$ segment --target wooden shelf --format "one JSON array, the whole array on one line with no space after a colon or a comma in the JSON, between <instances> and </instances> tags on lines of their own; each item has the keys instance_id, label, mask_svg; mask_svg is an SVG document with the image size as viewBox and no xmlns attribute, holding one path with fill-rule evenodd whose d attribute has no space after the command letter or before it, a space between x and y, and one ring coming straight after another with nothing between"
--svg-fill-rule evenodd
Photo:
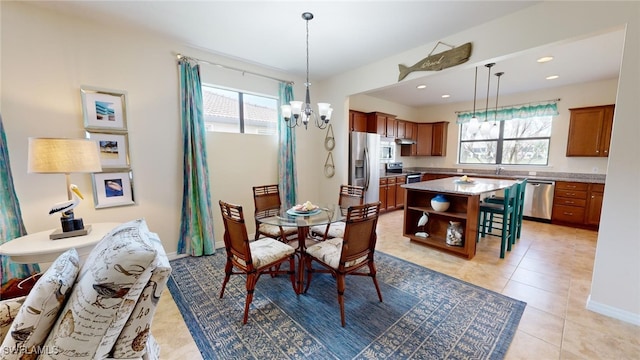
<instances>
[{"instance_id":1,"label":"wooden shelf","mask_svg":"<svg viewBox=\"0 0 640 360\"><path fill-rule=\"evenodd\" d=\"M437 211L435 210L431 207L423 207L409 206L410 209L429 213L430 214L436 214L441 216L445 216L459 219L464 220L466 220L468 214L461 212Z\"/></svg>"}]
</instances>

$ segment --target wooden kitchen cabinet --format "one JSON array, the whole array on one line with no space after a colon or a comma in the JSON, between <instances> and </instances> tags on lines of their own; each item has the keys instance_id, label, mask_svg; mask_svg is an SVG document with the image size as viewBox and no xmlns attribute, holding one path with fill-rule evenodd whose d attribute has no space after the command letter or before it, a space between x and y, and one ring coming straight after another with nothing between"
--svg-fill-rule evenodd
<instances>
[{"instance_id":1,"label":"wooden kitchen cabinet","mask_svg":"<svg viewBox=\"0 0 640 360\"><path fill-rule=\"evenodd\" d=\"M396 123L395 118L397 116L378 112L373 112L371 113L367 113L367 131L371 133L375 133L379 134L384 137L395 137L395 127ZM391 122L392 126L390 128L386 125Z\"/></svg>"},{"instance_id":2,"label":"wooden kitchen cabinet","mask_svg":"<svg viewBox=\"0 0 640 360\"><path fill-rule=\"evenodd\" d=\"M406 122L408 121L397 119L396 120L396 130L395 135L396 133L396 138L401 138L399 139L406 138L405 132L406 134Z\"/></svg>"},{"instance_id":3,"label":"wooden kitchen cabinet","mask_svg":"<svg viewBox=\"0 0 640 360\"><path fill-rule=\"evenodd\" d=\"M350 131L357 132L367 132L367 114L363 112L353 110L349 110L349 121Z\"/></svg>"},{"instance_id":4,"label":"wooden kitchen cabinet","mask_svg":"<svg viewBox=\"0 0 640 360\"><path fill-rule=\"evenodd\" d=\"M416 150L416 156L446 156L446 150L448 126L449 122L438 122L434 123L417 123Z\"/></svg>"},{"instance_id":5,"label":"wooden kitchen cabinet","mask_svg":"<svg viewBox=\"0 0 640 360\"><path fill-rule=\"evenodd\" d=\"M592 184L586 183L557 181L555 187L551 223L590 229L597 229L599 225L603 194L604 188L604 184Z\"/></svg>"},{"instance_id":6,"label":"wooden kitchen cabinet","mask_svg":"<svg viewBox=\"0 0 640 360\"><path fill-rule=\"evenodd\" d=\"M401 186L406 183L406 176L402 175L402 176L380 178L380 191L379 193L381 205L381 211L392 211L404 207L404 198L405 194L404 190Z\"/></svg>"},{"instance_id":7,"label":"wooden kitchen cabinet","mask_svg":"<svg viewBox=\"0 0 640 360\"><path fill-rule=\"evenodd\" d=\"M396 179L395 190L396 193L395 198L395 209L399 209L404 207L405 195L405 189L401 186L406 183L406 176L398 176L394 179Z\"/></svg>"},{"instance_id":8,"label":"wooden kitchen cabinet","mask_svg":"<svg viewBox=\"0 0 640 360\"><path fill-rule=\"evenodd\" d=\"M604 188L604 184L589 184L589 189L585 219L585 224L589 226L599 226L600 218L602 207Z\"/></svg>"},{"instance_id":9,"label":"wooden kitchen cabinet","mask_svg":"<svg viewBox=\"0 0 640 360\"><path fill-rule=\"evenodd\" d=\"M381 202L380 209L381 211L385 211L387 207L387 194L388 190L387 183L387 179L385 178L381 178L380 181L379 194L379 198L380 204Z\"/></svg>"},{"instance_id":10,"label":"wooden kitchen cabinet","mask_svg":"<svg viewBox=\"0 0 640 360\"><path fill-rule=\"evenodd\" d=\"M571 114L570 119L566 156L606 157L608 157L613 121L614 109L615 105L605 105L603 106L598 106L569 109Z\"/></svg>"},{"instance_id":11,"label":"wooden kitchen cabinet","mask_svg":"<svg viewBox=\"0 0 640 360\"><path fill-rule=\"evenodd\" d=\"M413 140L417 142L417 124L412 122L406 121L404 127L405 134L404 138ZM401 156L416 156L417 152L417 144L406 144L401 146Z\"/></svg>"}]
</instances>

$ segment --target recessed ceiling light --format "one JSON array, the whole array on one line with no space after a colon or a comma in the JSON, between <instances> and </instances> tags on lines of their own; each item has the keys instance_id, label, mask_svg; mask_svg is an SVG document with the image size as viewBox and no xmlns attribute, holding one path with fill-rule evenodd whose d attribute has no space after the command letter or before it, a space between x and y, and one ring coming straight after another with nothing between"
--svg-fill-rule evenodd
<instances>
[{"instance_id":1,"label":"recessed ceiling light","mask_svg":"<svg viewBox=\"0 0 640 360\"><path fill-rule=\"evenodd\" d=\"M440 97L444 98L448 98L451 96L448 94L444 94Z\"/></svg>"},{"instance_id":2,"label":"recessed ceiling light","mask_svg":"<svg viewBox=\"0 0 640 360\"><path fill-rule=\"evenodd\" d=\"M538 63L543 63L551 61L554 59L552 56L545 56L543 57L542 57L538 59L537 60Z\"/></svg>"},{"instance_id":3,"label":"recessed ceiling light","mask_svg":"<svg viewBox=\"0 0 640 360\"><path fill-rule=\"evenodd\" d=\"M426 88L426 85L422 84L415 87L418 89L422 89Z\"/></svg>"},{"instance_id":4,"label":"recessed ceiling light","mask_svg":"<svg viewBox=\"0 0 640 360\"><path fill-rule=\"evenodd\" d=\"M547 76L546 78L547 80L551 80L559 78L559 76L557 75L550 75L552 76Z\"/></svg>"}]
</instances>

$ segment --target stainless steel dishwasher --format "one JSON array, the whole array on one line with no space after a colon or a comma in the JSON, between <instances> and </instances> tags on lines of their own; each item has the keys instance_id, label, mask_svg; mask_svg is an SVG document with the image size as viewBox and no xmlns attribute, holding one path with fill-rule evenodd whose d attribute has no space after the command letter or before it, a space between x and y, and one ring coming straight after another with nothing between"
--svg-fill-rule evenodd
<instances>
[{"instance_id":1,"label":"stainless steel dishwasher","mask_svg":"<svg viewBox=\"0 0 640 360\"><path fill-rule=\"evenodd\" d=\"M537 219L550 220L553 206L553 200L555 185L555 181L528 180L525 190L525 198L524 203L523 216L532 219Z\"/></svg>"}]
</instances>

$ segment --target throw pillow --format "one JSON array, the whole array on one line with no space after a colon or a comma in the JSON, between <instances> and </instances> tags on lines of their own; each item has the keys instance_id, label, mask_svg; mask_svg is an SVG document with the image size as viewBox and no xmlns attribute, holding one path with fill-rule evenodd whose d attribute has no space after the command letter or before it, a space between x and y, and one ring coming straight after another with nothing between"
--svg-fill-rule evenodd
<instances>
[{"instance_id":1,"label":"throw pillow","mask_svg":"<svg viewBox=\"0 0 640 360\"><path fill-rule=\"evenodd\" d=\"M137 301L140 294L147 283L156 264L156 252L148 237L149 232L144 220L138 219L118 226L108 233L94 248L89 255L79 274L77 281L67 303L45 342L45 348L53 348L60 350L55 354L43 354L39 359L95 359L106 358Z\"/></svg>"},{"instance_id":2,"label":"throw pillow","mask_svg":"<svg viewBox=\"0 0 640 360\"><path fill-rule=\"evenodd\" d=\"M42 346L58 316L60 310L64 304L78 274L79 266L79 257L76 249L70 249L58 257L38 281L27 296L2 344L0 352L0 360L35 358L40 354L44 355L49 352L55 352L55 349Z\"/></svg>"},{"instance_id":3,"label":"throw pillow","mask_svg":"<svg viewBox=\"0 0 640 360\"><path fill-rule=\"evenodd\" d=\"M0 302L0 343L4 340L5 336L8 332L14 320L17 315L20 308L26 299L26 295L21 297L4 300Z\"/></svg>"},{"instance_id":4,"label":"throw pillow","mask_svg":"<svg viewBox=\"0 0 640 360\"><path fill-rule=\"evenodd\" d=\"M146 350L147 340L150 336L150 329L153 317L161 294L165 288L169 276L171 272L171 267L163 247L159 238L156 233L150 233L150 237L154 246L158 253L158 263L135 306L134 310L126 323L115 344L111 356L115 358L129 359L142 357Z\"/></svg>"}]
</instances>

